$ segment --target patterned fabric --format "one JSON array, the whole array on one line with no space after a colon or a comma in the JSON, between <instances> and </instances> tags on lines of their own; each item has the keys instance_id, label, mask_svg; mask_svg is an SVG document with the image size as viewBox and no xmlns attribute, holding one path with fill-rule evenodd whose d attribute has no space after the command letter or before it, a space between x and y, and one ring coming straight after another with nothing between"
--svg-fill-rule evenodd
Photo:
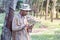
<instances>
[{"instance_id":1,"label":"patterned fabric","mask_svg":"<svg viewBox=\"0 0 60 40\"><path fill-rule=\"evenodd\" d=\"M2 35L1 40L11 40L11 33L9 29L5 27L4 27L2 31Z\"/></svg>"},{"instance_id":2,"label":"patterned fabric","mask_svg":"<svg viewBox=\"0 0 60 40\"><path fill-rule=\"evenodd\" d=\"M25 26L27 22L25 17L24 17L19 14L16 16L14 16L12 24L12 30L17 32L14 32L12 35L13 40L14 39L13 35L15 35L15 40L29 40L30 38L29 37L29 33L27 33L26 29L25 31ZM18 30L20 30L20 31L16 31Z\"/></svg>"}]
</instances>

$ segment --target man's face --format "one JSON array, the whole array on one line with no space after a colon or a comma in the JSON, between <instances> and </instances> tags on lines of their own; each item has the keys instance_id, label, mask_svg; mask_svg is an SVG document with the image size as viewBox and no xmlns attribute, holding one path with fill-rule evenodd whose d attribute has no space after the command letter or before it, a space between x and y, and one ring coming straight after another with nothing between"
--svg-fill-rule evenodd
<instances>
[{"instance_id":1,"label":"man's face","mask_svg":"<svg viewBox=\"0 0 60 40\"><path fill-rule=\"evenodd\" d=\"M22 16L26 16L28 11L25 10L21 10L21 14Z\"/></svg>"}]
</instances>

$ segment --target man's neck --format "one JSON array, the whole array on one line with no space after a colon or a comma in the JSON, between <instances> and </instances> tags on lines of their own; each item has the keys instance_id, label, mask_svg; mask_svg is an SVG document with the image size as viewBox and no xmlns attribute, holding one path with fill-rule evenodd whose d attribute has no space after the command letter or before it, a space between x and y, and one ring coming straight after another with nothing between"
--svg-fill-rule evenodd
<instances>
[{"instance_id":1,"label":"man's neck","mask_svg":"<svg viewBox=\"0 0 60 40\"><path fill-rule=\"evenodd\" d=\"M19 13L19 14L21 18L24 17L26 16L23 16L23 15Z\"/></svg>"}]
</instances>

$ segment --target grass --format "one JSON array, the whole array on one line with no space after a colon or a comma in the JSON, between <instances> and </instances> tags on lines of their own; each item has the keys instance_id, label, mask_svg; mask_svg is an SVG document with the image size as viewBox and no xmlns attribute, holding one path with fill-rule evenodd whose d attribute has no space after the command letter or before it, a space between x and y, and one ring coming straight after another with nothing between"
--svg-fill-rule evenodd
<instances>
[{"instance_id":1,"label":"grass","mask_svg":"<svg viewBox=\"0 0 60 40\"><path fill-rule=\"evenodd\" d=\"M40 28L38 27L42 25L40 24L47 26L45 27L50 28L48 30L41 32L42 33L37 35L37 34L31 36L32 40L60 40L60 22L59 23L60 20L54 20L52 23L49 19L47 20L46 20L43 18L40 19L41 23L42 24L36 23L37 24L33 27L36 28ZM59 28L59 29L55 29L55 28ZM51 31L51 29L52 29L52 30Z\"/></svg>"},{"instance_id":2,"label":"grass","mask_svg":"<svg viewBox=\"0 0 60 40\"><path fill-rule=\"evenodd\" d=\"M34 28L39 28L39 27L41 24L40 23L36 23L34 26Z\"/></svg>"},{"instance_id":3,"label":"grass","mask_svg":"<svg viewBox=\"0 0 60 40\"><path fill-rule=\"evenodd\" d=\"M6 15L1 13L0 16L0 24L3 24L5 16Z\"/></svg>"},{"instance_id":4,"label":"grass","mask_svg":"<svg viewBox=\"0 0 60 40\"><path fill-rule=\"evenodd\" d=\"M0 36L2 32L2 26L0 26Z\"/></svg>"},{"instance_id":5,"label":"grass","mask_svg":"<svg viewBox=\"0 0 60 40\"><path fill-rule=\"evenodd\" d=\"M60 35L58 35L54 34L54 35L43 34L41 35L33 35L31 36L32 40L60 40Z\"/></svg>"},{"instance_id":6,"label":"grass","mask_svg":"<svg viewBox=\"0 0 60 40\"><path fill-rule=\"evenodd\" d=\"M5 14L4 13L2 14L1 12L0 17L0 35L1 35L3 23L4 23Z\"/></svg>"},{"instance_id":7,"label":"grass","mask_svg":"<svg viewBox=\"0 0 60 40\"><path fill-rule=\"evenodd\" d=\"M60 20L55 20L52 22L51 23L48 19L47 21L43 21L42 24L46 25L48 28L55 27L56 28L60 28L60 21L59 23Z\"/></svg>"}]
</instances>

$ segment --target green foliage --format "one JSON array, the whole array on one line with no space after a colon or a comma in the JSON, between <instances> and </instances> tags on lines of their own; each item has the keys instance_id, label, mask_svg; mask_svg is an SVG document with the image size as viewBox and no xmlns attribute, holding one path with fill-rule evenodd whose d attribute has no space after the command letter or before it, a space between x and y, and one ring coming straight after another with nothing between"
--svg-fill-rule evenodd
<instances>
[{"instance_id":1,"label":"green foliage","mask_svg":"<svg viewBox=\"0 0 60 40\"><path fill-rule=\"evenodd\" d=\"M47 1L44 1L43 3L43 7L46 7Z\"/></svg>"},{"instance_id":2,"label":"green foliage","mask_svg":"<svg viewBox=\"0 0 60 40\"><path fill-rule=\"evenodd\" d=\"M57 3L60 3L60 0L57 0Z\"/></svg>"},{"instance_id":3,"label":"green foliage","mask_svg":"<svg viewBox=\"0 0 60 40\"><path fill-rule=\"evenodd\" d=\"M40 28L41 24L42 23L36 23L34 26L34 28Z\"/></svg>"},{"instance_id":4,"label":"green foliage","mask_svg":"<svg viewBox=\"0 0 60 40\"><path fill-rule=\"evenodd\" d=\"M17 7L18 11L21 6L21 3L23 3L23 1L18 1L17 4L16 9Z\"/></svg>"},{"instance_id":5,"label":"green foliage","mask_svg":"<svg viewBox=\"0 0 60 40\"><path fill-rule=\"evenodd\" d=\"M34 35L30 36L32 37L32 40L60 40L60 35L56 34L58 35L54 34L54 35L43 34L41 35Z\"/></svg>"},{"instance_id":6,"label":"green foliage","mask_svg":"<svg viewBox=\"0 0 60 40\"><path fill-rule=\"evenodd\" d=\"M33 0L32 3L32 4L36 3L36 0Z\"/></svg>"},{"instance_id":7,"label":"green foliage","mask_svg":"<svg viewBox=\"0 0 60 40\"><path fill-rule=\"evenodd\" d=\"M4 23L5 15L5 13L1 13L0 16L0 36L2 32L2 27Z\"/></svg>"},{"instance_id":8,"label":"green foliage","mask_svg":"<svg viewBox=\"0 0 60 40\"><path fill-rule=\"evenodd\" d=\"M2 26L0 26L0 36L2 32Z\"/></svg>"},{"instance_id":9,"label":"green foliage","mask_svg":"<svg viewBox=\"0 0 60 40\"><path fill-rule=\"evenodd\" d=\"M4 21L5 17L5 13L1 13L0 16L0 23L1 25Z\"/></svg>"}]
</instances>

